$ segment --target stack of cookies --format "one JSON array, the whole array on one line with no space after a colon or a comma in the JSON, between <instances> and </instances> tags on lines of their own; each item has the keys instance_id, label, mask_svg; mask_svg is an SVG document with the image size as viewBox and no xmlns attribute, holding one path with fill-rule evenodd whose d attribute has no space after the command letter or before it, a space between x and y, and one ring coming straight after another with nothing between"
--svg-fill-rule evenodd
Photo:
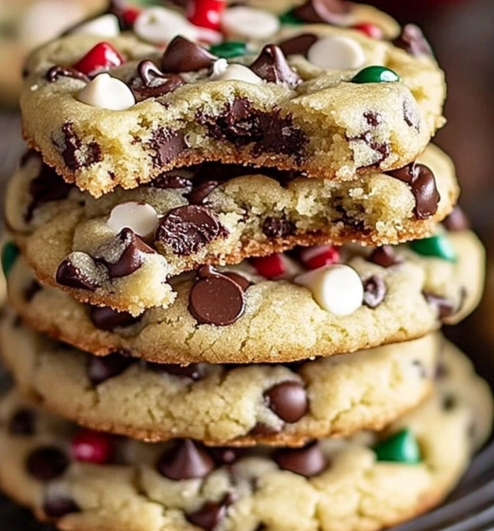
<instances>
[{"instance_id":1,"label":"stack of cookies","mask_svg":"<svg viewBox=\"0 0 494 531\"><path fill-rule=\"evenodd\" d=\"M475 450L485 441L491 427L492 405L488 385L475 374L469 361L438 334L442 323L455 324L475 308L483 287L483 249L457 206L458 188L451 160L429 141L443 121L444 79L418 27L399 25L371 7L333 0L237 2L228 7L224 0L197 0L186 7L163 5L140 9L113 1L106 11L33 53L25 67L26 84L22 98L23 131L29 147L9 185L5 212L11 240L2 249L10 306L1 319L1 352L18 385L0 403L0 481L5 492L43 518L69 531L262 531L374 531L411 518L438 504L457 483Z\"/></svg>"}]
</instances>

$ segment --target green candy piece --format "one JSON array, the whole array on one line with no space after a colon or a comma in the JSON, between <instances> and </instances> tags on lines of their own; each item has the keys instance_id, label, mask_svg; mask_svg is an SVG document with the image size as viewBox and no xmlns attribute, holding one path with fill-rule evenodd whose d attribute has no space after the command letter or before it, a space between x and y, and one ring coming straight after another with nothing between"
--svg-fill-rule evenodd
<instances>
[{"instance_id":1,"label":"green candy piece","mask_svg":"<svg viewBox=\"0 0 494 531\"><path fill-rule=\"evenodd\" d=\"M304 22L301 20L295 15L294 10L290 10L279 17L279 19L282 24L291 25L300 25Z\"/></svg>"},{"instance_id":2,"label":"green candy piece","mask_svg":"<svg viewBox=\"0 0 494 531\"><path fill-rule=\"evenodd\" d=\"M209 51L213 54L222 58L228 59L245 55L247 48L246 43L239 41L228 41L211 46Z\"/></svg>"},{"instance_id":3,"label":"green candy piece","mask_svg":"<svg viewBox=\"0 0 494 531\"><path fill-rule=\"evenodd\" d=\"M18 257L20 253L19 249L13 242L9 242L5 244L2 250L1 259L2 265L2 269L5 276L8 276Z\"/></svg>"},{"instance_id":4,"label":"green candy piece","mask_svg":"<svg viewBox=\"0 0 494 531\"><path fill-rule=\"evenodd\" d=\"M419 464L422 460L419 446L413 433L408 429L404 429L392 435L387 439L382 441L376 445L373 449L379 461L395 462L407 464Z\"/></svg>"},{"instance_id":5,"label":"green candy piece","mask_svg":"<svg viewBox=\"0 0 494 531\"><path fill-rule=\"evenodd\" d=\"M351 81L353 83L360 84L373 83L392 82L396 82L400 81L400 77L392 70L385 67L379 66L370 66L365 68L356 74Z\"/></svg>"},{"instance_id":6,"label":"green candy piece","mask_svg":"<svg viewBox=\"0 0 494 531\"><path fill-rule=\"evenodd\" d=\"M410 243L412 250L418 254L424 256L440 258L447 261L456 262L457 256L449 238L445 235L434 235L432 237L414 241Z\"/></svg>"}]
</instances>

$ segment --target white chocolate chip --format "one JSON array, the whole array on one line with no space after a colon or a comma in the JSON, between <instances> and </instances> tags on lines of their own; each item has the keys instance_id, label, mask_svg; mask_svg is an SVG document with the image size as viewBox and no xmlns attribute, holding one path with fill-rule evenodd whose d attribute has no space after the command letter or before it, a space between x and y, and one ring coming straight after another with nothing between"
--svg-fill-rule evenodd
<instances>
[{"instance_id":1,"label":"white chocolate chip","mask_svg":"<svg viewBox=\"0 0 494 531\"><path fill-rule=\"evenodd\" d=\"M214 63L213 68L213 73L210 78L213 81L225 81L227 80L242 81L253 84L260 84L263 80L247 67L239 64L233 64L229 65L223 58Z\"/></svg>"},{"instance_id":2,"label":"white chocolate chip","mask_svg":"<svg viewBox=\"0 0 494 531\"><path fill-rule=\"evenodd\" d=\"M365 63L365 55L363 50L359 43L355 40L347 37L339 36L329 36L316 41L308 51L308 59L311 63L320 68L340 70L361 68Z\"/></svg>"},{"instance_id":3,"label":"white chocolate chip","mask_svg":"<svg viewBox=\"0 0 494 531\"><path fill-rule=\"evenodd\" d=\"M158 215L155 209L150 205L146 203L131 202L127 202L114 207L107 222L111 229L118 233L125 228L130 228L139 236L145 236L154 231L158 223Z\"/></svg>"},{"instance_id":4,"label":"white chocolate chip","mask_svg":"<svg viewBox=\"0 0 494 531\"><path fill-rule=\"evenodd\" d=\"M222 16L221 22L223 30L228 34L245 39L266 39L272 37L279 29L280 25L278 17L271 13L266 11L245 6L237 6L226 10Z\"/></svg>"},{"instance_id":5,"label":"white chocolate chip","mask_svg":"<svg viewBox=\"0 0 494 531\"><path fill-rule=\"evenodd\" d=\"M89 21L74 28L70 33L73 34L88 34L97 35L103 37L117 37L120 33L120 29L118 20L116 16L112 14L107 14Z\"/></svg>"},{"instance_id":6,"label":"white chocolate chip","mask_svg":"<svg viewBox=\"0 0 494 531\"><path fill-rule=\"evenodd\" d=\"M142 11L137 18L134 24L134 30L136 34L144 40L156 44L166 44L179 35L191 40L197 40L198 36L198 31L196 27L191 24L178 12L162 7L152 7Z\"/></svg>"},{"instance_id":7,"label":"white chocolate chip","mask_svg":"<svg viewBox=\"0 0 494 531\"><path fill-rule=\"evenodd\" d=\"M355 270L347 265L338 264L326 266L303 274L295 278L294 282L308 288L312 293L314 298L323 309L337 316L347 316L352 314L362 306L364 294L364 288L361 278Z\"/></svg>"},{"instance_id":8,"label":"white chocolate chip","mask_svg":"<svg viewBox=\"0 0 494 531\"><path fill-rule=\"evenodd\" d=\"M78 94L77 99L84 103L95 107L112 110L126 110L136 104L135 98L131 90L125 83L118 79L111 76L107 73L102 73L97 76Z\"/></svg>"}]
</instances>

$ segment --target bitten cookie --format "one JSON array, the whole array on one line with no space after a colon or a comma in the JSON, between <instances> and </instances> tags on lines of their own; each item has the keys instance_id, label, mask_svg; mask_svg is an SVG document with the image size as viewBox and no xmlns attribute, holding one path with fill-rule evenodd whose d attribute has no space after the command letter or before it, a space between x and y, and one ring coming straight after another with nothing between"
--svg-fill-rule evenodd
<instances>
[{"instance_id":1,"label":"bitten cookie","mask_svg":"<svg viewBox=\"0 0 494 531\"><path fill-rule=\"evenodd\" d=\"M183 275L173 283L178 298L169 308L148 310L139 316L83 305L58 289L42 288L24 262L15 258L15 245L6 245L3 253L12 252L13 259L8 265L9 294L13 306L29 325L58 339L99 355L125 350L131 356L161 363L277 363L350 352L420 337L438 328L443 322L456 323L476 307L482 291L484 270L484 249L474 234L466 230L454 232L440 232L431 238L392 248L367 249L356 246L336 250L332 247L304 250L297 256L277 255L225 268L202 267L195 275Z\"/></svg>"},{"instance_id":2,"label":"bitten cookie","mask_svg":"<svg viewBox=\"0 0 494 531\"><path fill-rule=\"evenodd\" d=\"M221 27L218 31L191 24L179 10L156 6L142 11L124 33L114 35L120 14L111 12L92 22L89 33L83 24L76 31L35 51L25 66L27 78L21 101L24 135L30 145L42 152L45 161L71 182L97 197L118 187L134 188L159 176L163 171L213 160L300 171L314 177L353 179L356 173L395 170L413 161L425 149L436 129L443 124L442 107L445 95L444 77L419 29L408 25L390 39L378 25L374 34L358 26L358 4L335 2L315 15L311 1L307 8L280 19L267 11L233 6L220 15ZM112 31L107 31L108 17L113 17Z\"/></svg>"},{"instance_id":3,"label":"bitten cookie","mask_svg":"<svg viewBox=\"0 0 494 531\"><path fill-rule=\"evenodd\" d=\"M454 486L466 468L472 453L486 438L491 428L492 402L487 384L474 374L470 362L449 345L438 378L436 393L428 402L380 434L363 433L352 440L326 439L299 449L257 447L250 450L228 448L208 449L187 439L165 444L153 445L79 429L74 425L37 410L13 392L3 400L0 410L0 452L9 458L0 460L0 479L3 489L16 500L34 510L38 517L52 520L60 529L74 531L107 531L111 529L125 529L129 531L197 530L268 531L346 531L362 529L376 531L413 517L438 504Z\"/></svg>"},{"instance_id":4,"label":"bitten cookie","mask_svg":"<svg viewBox=\"0 0 494 531\"><path fill-rule=\"evenodd\" d=\"M438 336L429 336L413 341L362 352L288 365L222 365L200 364L187 366L151 364L137 361L117 353L105 358L98 358L47 339L23 326L14 315L8 315L0 325L0 348L3 359L12 372L21 391L55 413L88 427L152 441L164 441L174 438L193 438L210 445L239 445L266 444L300 446L311 439L332 436L347 436L364 429L382 429L429 395L443 344Z\"/></svg>"},{"instance_id":5,"label":"bitten cookie","mask_svg":"<svg viewBox=\"0 0 494 531\"><path fill-rule=\"evenodd\" d=\"M458 193L452 161L437 148L430 146L417 163L387 175L378 173L355 181L342 183L326 180L297 178L291 173L267 171L265 176L240 167L206 164L189 171L172 171L153 181L151 185L128 191L119 190L96 200L66 183L33 152L27 153L12 180L6 197L6 220L18 243L27 247L28 259L42 280L60 286L82 300L137 312L151 306L166 306L174 297L165 279L204 264L238 263L246 257L268 255L299 245L341 244L355 241L375 246L431 236L436 226L454 207Z\"/></svg>"}]
</instances>

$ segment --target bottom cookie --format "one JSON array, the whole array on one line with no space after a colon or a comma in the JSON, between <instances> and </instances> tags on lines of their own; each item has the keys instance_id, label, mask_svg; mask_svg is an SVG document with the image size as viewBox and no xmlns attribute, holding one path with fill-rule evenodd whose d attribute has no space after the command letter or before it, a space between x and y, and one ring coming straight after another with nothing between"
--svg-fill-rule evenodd
<instances>
[{"instance_id":1,"label":"bottom cookie","mask_svg":"<svg viewBox=\"0 0 494 531\"><path fill-rule=\"evenodd\" d=\"M9 458L0 459L0 481L4 490L17 501L32 508L41 519L53 520L60 529L70 531L197 531L375 531L413 517L438 504L454 486L465 469L473 451L481 445L491 429L492 403L488 385L473 373L471 363L453 347L449 347L438 372L436 391L427 402L380 434L363 433L349 440L322 440L300 449L208 449L189 440L154 445L84 430L32 407L13 391L0 403L0 454Z\"/></svg>"}]
</instances>

